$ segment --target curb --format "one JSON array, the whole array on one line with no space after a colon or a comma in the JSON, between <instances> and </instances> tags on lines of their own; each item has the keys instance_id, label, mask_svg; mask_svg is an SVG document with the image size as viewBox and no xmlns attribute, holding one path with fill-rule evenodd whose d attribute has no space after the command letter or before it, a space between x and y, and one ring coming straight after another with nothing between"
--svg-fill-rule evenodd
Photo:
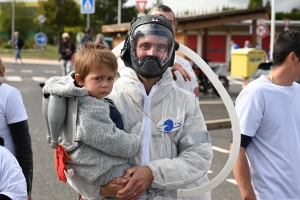
<instances>
[{"instance_id":1,"label":"curb","mask_svg":"<svg viewBox=\"0 0 300 200\"><path fill-rule=\"evenodd\" d=\"M228 118L229 119L225 119L211 120L205 121L206 125L208 130L220 129L223 128L230 128L232 127L231 122L232 121Z\"/></svg>"},{"instance_id":2,"label":"curb","mask_svg":"<svg viewBox=\"0 0 300 200\"><path fill-rule=\"evenodd\" d=\"M56 65L60 65L60 62L57 60L44 59L28 58L22 58L23 63L26 64L39 64ZM5 63L14 63L14 57L5 57L5 56L3 57L1 56L2 61Z\"/></svg>"}]
</instances>

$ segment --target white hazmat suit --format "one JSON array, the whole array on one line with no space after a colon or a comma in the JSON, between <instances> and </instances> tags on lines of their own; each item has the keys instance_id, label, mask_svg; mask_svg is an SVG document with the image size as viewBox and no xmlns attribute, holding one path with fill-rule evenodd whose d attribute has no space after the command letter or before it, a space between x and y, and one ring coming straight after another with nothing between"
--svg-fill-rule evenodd
<instances>
[{"instance_id":1,"label":"white hazmat suit","mask_svg":"<svg viewBox=\"0 0 300 200\"><path fill-rule=\"evenodd\" d=\"M176 189L196 187L205 183L209 180L206 175L211 165L212 157L213 156L210 137L206 127L204 119L197 100L193 94L172 85L172 74L168 69L147 96L143 83L139 80L135 71L127 67L121 71L121 76L116 82L112 92L109 96L115 103L123 118L125 130L128 133L140 135L142 142L142 150L135 156L131 158L129 164L133 166L138 165L145 165L150 167L154 176L154 180L151 187L147 192L149 196L166 196L176 198ZM160 121L166 118L174 118L179 120L181 126L177 131L171 132L165 132L159 131L157 126ZM205 200L210 199L210 193L204 195L186 199Z\"/></svg>"}]
</instances>

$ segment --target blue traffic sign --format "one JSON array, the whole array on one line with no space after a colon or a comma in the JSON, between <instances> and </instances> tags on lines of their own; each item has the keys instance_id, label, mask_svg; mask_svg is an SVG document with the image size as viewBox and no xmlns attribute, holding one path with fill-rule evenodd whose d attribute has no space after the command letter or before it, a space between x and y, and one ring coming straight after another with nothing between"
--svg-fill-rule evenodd
<instances>
[{"instance_id":1,"label":"blue traffic sign","mask_svg":"<svg viewBox=\"0 0 300 200\"><path fill-rule=\"evenodd\" d=\"M47 44L47 38L46 34L45 34L41 32L40 32L36 34L34 38L36 45L41 46L43 46Z\"/></svg>"},{"instance_id":2,"label":"blue traffic sign","mask_svg":"<svg viewBox=\"0 0 300 200\"><path fill-rule=\"evenodd\" d=\"M95 0L81 0L81 13L84 14L90 14L95 13Z\"/></svg>"}]
</instances>

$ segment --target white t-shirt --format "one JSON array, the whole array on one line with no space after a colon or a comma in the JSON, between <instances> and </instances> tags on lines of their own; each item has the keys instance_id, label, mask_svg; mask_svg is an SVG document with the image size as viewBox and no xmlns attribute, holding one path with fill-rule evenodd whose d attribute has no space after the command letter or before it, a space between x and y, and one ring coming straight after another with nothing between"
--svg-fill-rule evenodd
<instances>
[{"instance_id":1,"label":"white t-shirt","mask_svg":"<svg viewBox=\"0 0 300 200\"><path fill-rule=\"evenodd\" d=\"M191 77L191 81L185 81L182 76L180 72L176 71L175 70L175 74L177 78L177 80L175 81L173 81L173 85L191 92L192 93L194 93L194 90L197 86L197 79L196 75L189 62L185 59L180 56L176 55L175 54L175 58L174 62L176 62L182 65L187 71L190 75Z\"/></svg>"},{"instance_id":2,"label":"white t-shirt","mask_svg":"<svg viewBox=\"0 0 300 200\"><path fill-rule=\"evenodd\" d=\"M241 128L241 133L245 135L253 137L252 141L246 150L247 155L250 167L251 178L254 190L258 200L300 200L300 108L300 85L294 82L292 86L279 86L272 83L264 76L261 77L248 84L239 95L236 101L236 108Z\"/></svg>"},{"instance_id":3,"label":"white t-shirt","mask_svg":"<svg viewBox=\"0 0 300 200\"><path fill-rule=\"evenodd\" d=\"M4 147L0 146L0 194L3 194L9 197L14 200L27 200L27 190L26 181L21 168L18 163L18 162L14 156Z\"/></svg>"},{"instance_id":4,"label":"white t-shirt","mask_svg":"<svg viewBox=\"0 0 300 200\"><path fill-rule=\"evenodd\" d=\"M8 124L12 124L18 122L23 121L28 119L25 108L23 104L21 93L15 88L4 83L0 86L0 136L4 138L6 148L11 151L12 154L15 155L14 143L13 143L10 131L8 125Z\"/></svg>"}]
</instances>

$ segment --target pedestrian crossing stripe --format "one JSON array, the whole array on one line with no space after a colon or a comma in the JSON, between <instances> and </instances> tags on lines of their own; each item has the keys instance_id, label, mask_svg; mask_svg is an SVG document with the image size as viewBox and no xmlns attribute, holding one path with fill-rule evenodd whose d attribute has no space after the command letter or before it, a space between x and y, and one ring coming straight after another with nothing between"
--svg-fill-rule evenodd
<instances>
[{"instance_id":1,"label":"pedestrian crossing stripe","mask_svg":"<svg viewBox=\"0 0 300 200\"><path fill-rule=\"evenodd\" d=\"M36 82L46 82L48 79L49 78L43 77L32 77L32 79Z\"/></svg>"},{"instance_id":2,"label":"pedestrian crossing stripe","mask_svg":"<svg viewBox=\"0 0 300 200\"><path fill-rule=\"evenodd\" d=\"M22 81L22 78L19 76L7 76L5 77L7 81L11 81L20 82Z\"/></svg>"},{"instance_id":3,"label":"pedestrian crossing stripe","mask_svg":"<svg viewBox=\"0 0 300 200\"><path fill-rule=\"evenodd\" d=\"M24 78L26 79L19 77L21 76L6 76L2 78L6 80L6 81L15 82L19 82L24 81L29 79L34 81L35 82L42 83L40 82L45 82L49 79L45 77L38 77Z\"/></svg>"}]
</instances>

